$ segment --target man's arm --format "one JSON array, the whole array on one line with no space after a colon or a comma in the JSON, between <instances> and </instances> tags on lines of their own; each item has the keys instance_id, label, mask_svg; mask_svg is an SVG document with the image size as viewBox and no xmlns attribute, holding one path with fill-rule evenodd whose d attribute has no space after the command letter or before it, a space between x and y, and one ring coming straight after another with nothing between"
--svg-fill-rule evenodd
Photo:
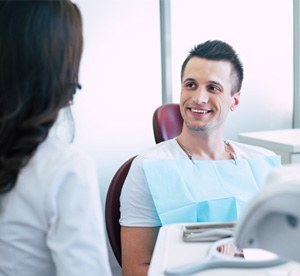
<instances>
[{"instance_id":1,"label":"man's arm","mask_svg":"<svg viewBox=\"0 0 300 276\"><path fill-rule=\"evenodd\" d=\"M142 276L146 276L148 271L149 266L152 255L157 237L159 229L159 227L126 227L122 226L121 229L122 256L122 270L124 276L136 276L134 275Z\"/></svg>"}]
</instances>

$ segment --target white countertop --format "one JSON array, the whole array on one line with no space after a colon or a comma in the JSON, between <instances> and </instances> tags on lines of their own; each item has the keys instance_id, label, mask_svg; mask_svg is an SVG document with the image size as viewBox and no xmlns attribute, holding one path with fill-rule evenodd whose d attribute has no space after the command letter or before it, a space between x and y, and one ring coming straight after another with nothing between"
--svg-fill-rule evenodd
<instances>
[{"instance_id":1,"label":"white countertop","mask_svg":"<svg viewBox=\"0 0 300 276\"><path fill-rule=\"evenodd\" d=\"M251 132L239 133L239 141L243 143L255 144L255 145L268 148L274 150L278 150L285 151L293 153L300 152L300 129L291 129L275 130L267 131Z\"/></svg>"}]
</instances>

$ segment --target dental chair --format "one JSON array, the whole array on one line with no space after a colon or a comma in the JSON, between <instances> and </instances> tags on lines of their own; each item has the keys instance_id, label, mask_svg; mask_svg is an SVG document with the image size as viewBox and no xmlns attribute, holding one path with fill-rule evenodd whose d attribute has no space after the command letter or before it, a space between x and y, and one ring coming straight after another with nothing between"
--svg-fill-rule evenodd
<instances>
[{"instance_id":1,"label":"dental chair","mask_svg":"<svg viewBox=\"0 0 300 276\"><path fill-rule=\"evenodd\" d=\"M155 142L158 143L177 137L181 133L183 124L183 119L180 112L180 108L179 104L173 103L168 103L160 106L156 109L153 115L153 119L152 123Z\"/></svg>"}]
</instances>

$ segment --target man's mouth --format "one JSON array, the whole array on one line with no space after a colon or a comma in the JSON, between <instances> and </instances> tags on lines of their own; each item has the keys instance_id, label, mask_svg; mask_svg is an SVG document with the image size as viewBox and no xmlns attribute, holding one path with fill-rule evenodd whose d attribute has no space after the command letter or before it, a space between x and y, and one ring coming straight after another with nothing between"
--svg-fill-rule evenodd
<instances>
[{"instance_id":1,"label":"man's mouth","mask_svg":"<svg viewBox=\"0 0 300 276\"><path fill-rule=\"evenodd\" d=\"M192 108L190 110L195 113L202 114L206 114L210 112L210 110L205 110Z\"/></svg>"}]
</instances>

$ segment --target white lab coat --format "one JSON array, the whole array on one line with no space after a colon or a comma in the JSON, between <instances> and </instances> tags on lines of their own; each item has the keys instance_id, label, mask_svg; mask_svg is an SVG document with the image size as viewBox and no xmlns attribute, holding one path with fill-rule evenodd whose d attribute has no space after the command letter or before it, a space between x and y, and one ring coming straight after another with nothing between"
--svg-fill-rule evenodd
<instances>
[{"instance_id":1,"label":"white lab coat","mask_svg":"<svg viewBox=\"0 0 300 276\"><path fill-rule=\"evenodd\" d=\"M87 155L67 144L53 138L49 138L40 145L28 164L20 173L15 187L8 193L0 197L0 275L10 276L44 276L111 275L108 257L103 216L100 199L95 166L94 162Z\"/></svg>"}]
</instances>

